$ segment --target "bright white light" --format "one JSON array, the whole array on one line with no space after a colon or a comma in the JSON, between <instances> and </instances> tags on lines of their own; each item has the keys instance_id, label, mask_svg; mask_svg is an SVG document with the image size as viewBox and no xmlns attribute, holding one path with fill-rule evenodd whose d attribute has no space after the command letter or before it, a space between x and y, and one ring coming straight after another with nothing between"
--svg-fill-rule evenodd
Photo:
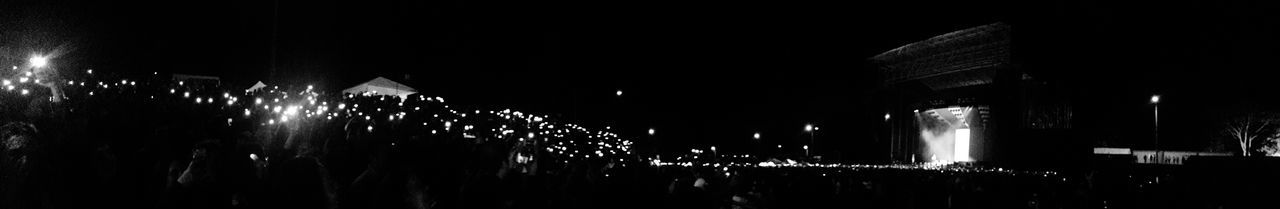
<instances>
[{"instance_id":1,"label":"bright white light","mask_svg":"<svg viewBox=\"0 0 1280 209\"><path fill-rule=\"evenodd\" d=\"M25 89L22 89L21 92L22 95L26 95L29 94L29 90Z\"/></svg>"},{"instance_id":2,"label":"bright white light","mask_svg":"<svg viewBox=\"0 0 1280 209\"><path fill-rule=\"evenodd\" d=\"M343 103L339 103L338 108L340 110L345 109L346 105Z\"/></svg>"},{"instance_id":3,"label":"bright white light","mask_svg":"<svg viewBox=\"0 0 1280 209\"><path fill-rule=\"evenodd\" d=\"M244 115L246 116L250 116L251 113L249 109L244 109Z\"/></svg>"},{"instance_id":4,"label":"bright white light","mask_svg":"<svg viewBox=\"0 0 1280 209\"><path fill-rule=\"evenodd\" d=\"M24 83L28 82L29 78L27 77L20 77L19 80L20 83Z\"/></svg>"},{"instance_id":5,"label":"bright white light","mask_svg":"<svg viewBox=\"0 0 1280 209\"><path fill-rule=\"evenodd\" d=\"M249 154L250 159L254 160L258 160L258 156L256 154L250 153L252 154Z\"/></svg>"},{"instance_id":6,"label":"bright white light","mask_svg":"<svg viewBox=\"0 0 1280 209\"><path fill-rule=\"evenodd\" d=\"M30 57L29 61L32 66L38 68L46 66L48 63L48 58L44 56L37 56Z\"/></svg>"},{"instance_id":7,"label":"bright white light","mask_svg":"<svg viewBox=\"0 0 1280 209\"><path fill-rule=\"evenodd\" d=\"M715 146L711 146L710 149L712 151L716 151L716 147Z\"/></svg>"},{"instance_id":8,"label":"bright white light","mask_svg":"<svg viewBox=\"0 0 1280 209\"><path fill-rule=\"evenodd\" d=\"M1158 95L1154 95L1150 98L1150 102L1153 104L1157 104L1159 102L1160 98L1160 96Z\"/></svg>"},{"instance_id":9,"label":"bright white light","mask_svg":"<svg viewBox=\"0 0 1280 209\"><path fill-rule=\"evenodd\" d=\"M804 145L802 148L806 150L810 147L808 145Z\"/></svg>"},{"instance_id":10,"label":"bright white light","mask_svg":"<svg viewBox=\"0 0 1280 209\"><path fill-rule=\"evenodd\" d=\"M289 116L296 115L300 107L295 105L293 106L289 106L284 112L285 115L291 115Z\"/></svg>"},{"instance_id":11,"label":"bright white light","mask_svg":"<svg viewBox=\"0 0 1280 209\"><path fill-rule=\"evenodd\" d=\"M654 135L655 133L655 129L651 128L649 129L648 130L648 134L650 135Z\"/></svg>"},{"instance_id":12,"label":"bright white light","mask_svg":"<svg viewBox=\"0 0 1280 209\"><path fill-rule=\"evenodd\" d=\"M367 125L367 130L371 132L373 131L373 127L374 126L370 125L368 127Z\"/></svg>"},{"instance_id":13,"label":"bright white light","mask_svg":"<svg viewBox=\"0 0 1280 209\"><path fill-rule=\"evenodd\" d=\"M3 85L11 85L11 81L6 79L2 80Z\"/></svg>"},{"instance_id":14,"label":"bright white light","mask_svg":"<svg viewBox=\"0 0 1280 209\"><path fill-rule=\"evenodd\" d=\"M884 116L884 118L886 121L890 119L891 117L892 116L888 113L887 112Z\"/></svg>"},{"instance_id":15,"label":"bright white light","mask_svg":"<svg viewBox=\"0 0 1280 209\"><path fill-rule=\"evenodd\" d=\"M92 69L88 69L87 72L88 74L92 74L93 72L93 70Z\"/></svg>"},{"instance_id":16,"label":"bright white light","mask_svg":"<svg viewBox=\"0 0 1280 209\"><path fill-rule=\"evenodd\" d=\"M758 133L754 133L753 135L753 139L760 139L761 136L760 133L756 132Z\"/></svg>"},{"instance_id":17,"label":"bright white light","mask_svg":"<svg viewBox=\"0 0 1280 209\"><path fill-rule=\"evenodd\" d=\"M190 92L184 92L183 97L185 98L189 98L190 94Z\"/></svg>"},{"instance_id":18,"label":"bright white light","mask_svg":"<svg viewBox=\"0 0 1280 209\"><path fill-rule=\"evenodd\" d=\"M179 85L182 86L180 85L184 85L184 81L179 81Z\"/></svg>"},{"instance_id":19,"label":"bright white light","mask_svg":"<svg viewBox=\"0 0 1280 209\"><path fill-rule=\"evenodd\" d=\"M811 124L807 124L804 126L804 130L807 131L813 131L813 127L814 128Z\"/></svg>"},{"instance_id":20,"label":"bright white light","mask_svg":"<svg viewBox=\"0 0 1280 209\"><path fill-rule=\"evenodd\" d=\"M970 161L969 156L970 146L970 142L971 130L966 128L956 129L954 137L955 137L953 157L953 161L960 162L966 161Z\"/></svg>"}]
</instances>

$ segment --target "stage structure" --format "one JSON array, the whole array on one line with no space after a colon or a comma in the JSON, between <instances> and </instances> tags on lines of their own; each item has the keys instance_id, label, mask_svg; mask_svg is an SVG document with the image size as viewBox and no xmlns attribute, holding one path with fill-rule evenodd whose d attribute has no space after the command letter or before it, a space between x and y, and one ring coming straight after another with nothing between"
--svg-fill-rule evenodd
<instances>
[{"instance_id":1,"label":"stage structure","mask_svg":"<svg viewBox=\"0 0 1280 209\"><path fill-rule=\"evenodd\" d=\"M882 119L883 131L878 134L880 145L886 147L886 155L891 162L904 163L994 161L1015 161L1020 158L1036 161L1035 152L1026 151L1025 147L1036 143L1023 143L1038 140L1052 141L1061 140L1042 137L1057 131L1071 129L1071 106L1063 99L1038 95L1053 95L1053 90L1024 70L1013 59L1012 26L1002 23L994 23L948 33L886 51L869 59L880 81L873 98L886 114ZM1044 150L1035 150L1046 155L1053 154Z\"/></svg>"}]
</instances>

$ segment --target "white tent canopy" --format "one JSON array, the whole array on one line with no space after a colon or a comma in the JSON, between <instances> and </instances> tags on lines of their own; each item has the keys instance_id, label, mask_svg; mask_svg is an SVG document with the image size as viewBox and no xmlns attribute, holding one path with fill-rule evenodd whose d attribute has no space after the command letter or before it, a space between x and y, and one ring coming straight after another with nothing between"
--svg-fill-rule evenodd
<instances>
[{"instance_id":1,"label":"white tent canopy","mask_svg":"<svg viewBox=\"0 0 1280 209\"><path fill-rule=\"evenodd\" d=\"M251 92L260 90L266 87L267 85L261 81L258 81L258 82L246 90L246 92Z\"/></svg>"},{"instance_id":2,"label":"white tent canopy","mask_svg":"<svg viewBox=\"0 0 1280 209\"><path fill-rule=\"evenodd\" d=\"M383 77L379 77L347 89L343 90L344 93L361 94L368 92L374 95L388 95L397 96L403 98L407 97L409 95L417 93L413 88L385 78Z\"/></svg>"}]
</instances>

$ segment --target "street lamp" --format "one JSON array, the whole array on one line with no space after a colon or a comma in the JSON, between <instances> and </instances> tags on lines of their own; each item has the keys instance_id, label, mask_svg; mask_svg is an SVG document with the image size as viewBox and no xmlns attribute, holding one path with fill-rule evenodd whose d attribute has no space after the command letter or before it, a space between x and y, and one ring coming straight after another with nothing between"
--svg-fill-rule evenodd
<instances>
[{"instance_id":1,"label":"street lamp","mask_svg":"<svg viewBox=\"0 0 1280 209\"><path fill-rule=\"evenodd\" d=\"M1153 95L1150 99L1150 103L1153 104L1154 121L1153 137L1154 135L1156 153L1157 163L1163 159L1162 153L1159 144L1159 136L1158 132L1159 128L1158 111L1158 106L1160 99L1160 95Z\"/></svg>"},{"instance_id":2,"label":"street lamp","mask_svg":"<svg viewBox=\"0 0 1280 209\"><path fill-rule=\"evenodd\" d=\"M621 91L623 90L617 90L615 94L617 95L615 96L621 96L623 92Z\"/></svg>"},{"instance_id":3,"label":"street lamp","mask_svg":"<svg viewBox=\"0 0 1280 209\"><path fill-rule=\"evenodd\" d=\"M761 136L760 133L757 132L753 134L753 139L758 140L759 140Z\"/></svg>"},{"instance_id":4,"label":"street lamp","mask_svg":"<svg viewBox=\"0 0 1280 209\"><path fill-rule=\"evenodd\" d=\"M805 131L809 133L810 137L810 141L809 144L814 144L814 135L815 135L814 131L818 129L817 128L811 124L806 124L804 128ZM806 152L806 156L810 155L809 154L808 149L808 145L805 145L804 148Z\"/></svg>"},{"instance_id":5,"label":"street lamp","mask_svg":"<svg viewBox=\"0 0 1280 209\"><path fill-rule=\"evenodd\" d=\"M653 136L655 134L655 130L653 128L649 128L647 133L649 134L647 135Z\"/></svg>"}]
</instances>

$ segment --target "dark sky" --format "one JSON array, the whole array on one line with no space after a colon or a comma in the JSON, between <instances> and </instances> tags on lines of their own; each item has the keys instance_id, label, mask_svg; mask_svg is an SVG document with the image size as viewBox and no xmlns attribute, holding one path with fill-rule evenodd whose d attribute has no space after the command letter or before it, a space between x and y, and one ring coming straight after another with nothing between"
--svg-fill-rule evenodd
<instances>
[{"instance_id":1,"label":"dark sky","mask_svg":"<svg viewBox=\"0 0 1280 209\"><path fill-rule=\"evenodd\" d=\"M879 3L812 1L614 1L544 2L363 0L359 1L231 1L6 1L3 30L5 51L58 48L68 52L57 61L65 68L94 68L125 72L163 71L221 76L231 84L246 85L260 79L274 84L312 84L334 91L380 75L405 82L429 95L443 95L452 103L495 108L512 108L559 115L588 124L619 123L626 133L640 135L646 127L655 127L666 144L715 144L740 150L755 130L763 133L766 144L794 144L805 137L800 127L810 121L826 127L820 137L835 142L833 146L858 147L867 140L868 123L883 113L869 109L863 95L872 81L864 59L898 46L956 30L1001 21L1013 24L1023 66L1071 87L1071 95L1082 99L1079 120L1089 122L1097 137L1141 141L1149 107L1144 102L1153 91L1168 95L1165 109L1189 119L1170 119L1173 127L1201 127L1217 113L1212 100L1251 98L1270 104L1261 88L1272 78L1257 71L1275 69L1276 19L1267 5L1205 1L1115 4L1109 1L979 2L886 1ZM1165 135L1182 136L1186 147L1208 134L1203 128ZM272 73L273 42L276 70ZM613 96L617 89L625 91L622 97Z\"/></svg>"}]
</instances>

